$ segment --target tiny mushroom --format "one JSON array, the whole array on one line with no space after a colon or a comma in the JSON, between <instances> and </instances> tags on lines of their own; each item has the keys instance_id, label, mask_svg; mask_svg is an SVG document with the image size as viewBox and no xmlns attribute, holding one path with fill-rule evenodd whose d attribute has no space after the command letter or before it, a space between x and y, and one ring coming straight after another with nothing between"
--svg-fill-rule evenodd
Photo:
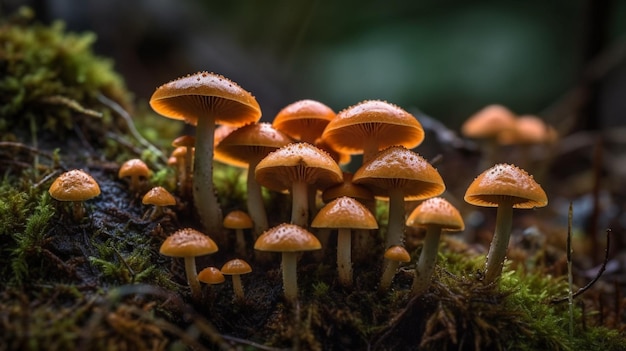
<instances>
[{"instance_id":1,"label":"tiny mushroom","mask_svg":"<svg viewBox=\"0 0 626 351\"><path fill-rule=\"evenodd\" d=\"M496 225L493 237L487 257L484 280L486 283L490 283L500 276L507 250L512 227L512 213L514 208L527 209L546 206L548 202L546 194L539 184L525 171L513 165L507 164L497 164L479 175L469 186L464 197L465 201L473 205L487 207L497 207Z\"/></svg>"},{"instance_id":2,"label":"tiny mushroom","mask_svg":"<svg viewBox=\"0 0 626 351\"><path fill-rule=\"evenodd\" d=\"M246 256L246 245L244 233L244 229L248 229L252 228L254 224L252 220L248 214L239 210L235 210L228 213L223 220L223 224L224 228L229 229L235 229L236 250L237 254L242 256Z\"/></svg>"},{"instance_id":3,"label":"tiny mushroom","mask_svg":"<svg viewBox=\"0 0 626 351\"><path fill-rule=\"evenodd\" d=\"M315 228L333 228L338 230L337 249L337 267L339 278L341 285L348 287L352 285L352 264L351 253L352 247L351 242L352 230L361 229L377 229L378 225L373 215L366 207L356 200L350 197L344 196L332 201L322 208L312 222L311 226Z\"/></svg>"},{"instance_id":4,"label":"tiny mushroom","mask_svg":"<svg viewBox=\"0 0 626 351\"><path fill-rule=\"evenodd\" d=\"M185 152L178 152L184 157L179 168L179 189L183 197L186 197L191 191L192 183L193 161L194 153L195 137L188 135L182 135L173 140L171 145L176 148L182 148Z\"/></svg>"},{"instance_id":5,"label":"tiny mushroom","mask_svg":"<svg viewBox=\"0 0 626 351\"><path fill-rule=\"evenodd\" d=\"M401 262L410 262L411 258L409 254L403 246L395 245L390 247L385 251L384 256L386 262L384 270L382 275L380 284L379 289L382 292L388 290L391 285L394 276L398 267Z\"/></svg>"},{"instance_id":6,"label":"tiny mushroom","mask_svg":"<svg viewBox=\"0 0 626 351\"><path fill-rule=\"evenodd\" d=\"M141 202L145 205L152 205L153 207L146 215L149 219L153 220L157 218L163 214L164 207L168 206L172 206L176 204L176 200L172 194L167 190L160 186L151 188L143 197Z\"/></svg>"},{"instance_id":7,"label":"tiny mushroom","mask_svg":"<svg viewBox=\"0 0 626 351\"><path fill-rule=\"evenodd\" d=\"M74 221L80 221L84 216L84 209L83 202L100 195L100 189L98 184L93 177L81 170L71 170L58 176L50 187L49 192L50 196L56 200L72 202L73 214Z\"/></svg>"},{"instance_id":8,"label":"tiny mushroom","mask_svg":"<svg viewBox=\"0 0 626 351\"><path fill-rule=\"evenodd\" d=\"M222 272L216 267L211 266L203 269L199 272L197 277L199 281L207 284L214 285L222 283L226 280Z\"/></svg>"},{"instance_id":9,"label":"tiny mushroom","mask_svg":"<svg viewBox=\"0 0 626 351\"><path fill-rule=\"evenodd\" d=\"M407 226L425 228L426 232L422 250L416 267L415 276L412 287L412 295L420 295L429 287L431 278L434 270L438 253L438 249L441 232L451 232L464 230L464 222L458 210L446 200L440 197L434 197L426 200L416 207L409 216L407 220Z\"/></svg>"},{"instance_id":10,"label":"tiny mushroom","mask_svg":"<svg viewBox=\"0 0 626 351\"><path fill-rule=\"evenodd\" d=\"M140 186L141 180L146 178L150 176L151 172L147 165L143 161L139 159L130 159L122 164L118 172L118 178L130 178L130 183L129 188L131 193L137 194L141 191Z\"/></svg>"},{"instance_id":11,"label":"tiny mushroom","mask_svg":"<svg viewBox=\"0 0 626 351\"><path fill-rule=\"evenodd\" d=\"M272 123L273 127L282 132L299 141L315 144L315 142L322 134L325 128L331 120L335 118L336 114L330 107L318 101L307 99L297 101L283 108L274 118Z\"/></svg>"},{"instance_id":12,"label":"tiny mushroom","mask_svg":"<svg viewBox=\"0 0 626 351\"><path fill-rule=\"evenodd\" d=\"M186 277L191 291L192 297L197 303L201 298L201 291L197 276L195 257L211 254L218 251L218 246L210 237L192 228L184 228L175 232L167 238L162 244L160 248L160 253L165 256L176 257L184 257Z\"/></svg>"},{"instance_id":13,"label":"tiny mushroom","mask_svg":"<svg viewBox=\"0 0 626 351\"><path fill-rule=\"evenodd\" d=\"M477 140L480 144L480 148L483 154L482 164L490 165L498 159L498 152L499 148L497 142L499 135L504 132L514 128L516 119L516 115L506 107L498 104L493 104L485 107L473 114L465 121L461 127L461 133L464 137Z\"/></svg>"},{"instance_id":14,"label":"tiny mushroom","mask_svg":"<svg viewBox=\"0 0 626 351\"><path fill-rule=\"evenodd\" d=\"M285 296L288 301L293 302L297 299L298 292L297 279L297 268L298 254L304 251L319 250L321 247L319 240L311 233L302 227L294 224L284 223L269 229L260 236L255 243L254 248L259 251L282 252L282 258L281 264L283 279L283 287Z\"/></svg>"},{"instance_id":15,"label":"tiny mushroom","mask_svg":"<svg viewBox=\"0 0 626 351\"><path fill-rule=\"evenodd\" d=\"M221 271L224 275L232 275L233 289L236 300L243 301L244 297L244 293L243 286L241 280L241 275L247 274L252 272L252 268L250 266L245 260L241 259L234 259L227 262L222 266Z\"/></svg>"}]
</instances>

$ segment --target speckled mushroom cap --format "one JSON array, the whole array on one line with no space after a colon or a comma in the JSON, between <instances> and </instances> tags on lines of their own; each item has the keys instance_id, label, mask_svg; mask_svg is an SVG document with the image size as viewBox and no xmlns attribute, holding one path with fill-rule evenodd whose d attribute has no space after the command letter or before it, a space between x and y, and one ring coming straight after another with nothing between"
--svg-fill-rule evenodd
<instances>
[{"instance_id":1,"label":"speckled mushroom cap","mask_svg":"<svg viewBox=\"0 0 626 351\"><path fill-rule=\"evenodd\" d=\"M227 262L222 266L221 271L224 275L237 275L246 274L252 272L251 266L245 261L241 259L234 259Z\"/></svg>"},{"instance_id":2,"label":"speckled mushroom cap","mask_svg":"<svg viewBox=\"0 0 626 351\"><path fill-rule=\"evenodd\" d=\"M318 228L340 228L363 229L377 229L378 225L376 220L372 213L364 206L353 198L344 196L335 199L322 207L311 223L311 227Z\"/></svg>"},{"instance_id":3,"label":"speckled mushroom cap","mask_svg":"<svg viewBox=\"0 0 626 351\"><path fill-rule=\"evenodd\" d=\"M485 107L468 118L463 124L461 128L462 135L469 138L493 138L503 131L513 129L515 125L516 117L514 113L504 106L497 104L493 104Z\"/></svg>"},{"instance_id":4,"label":"speckled mushroom cap","mask_svg":"<svg viewBox=\"0 0 626 351\"><path fill-rule=\"evenodd\" d=\"M101 192L98 184L93 177L81 170L71 170L58 176L49 188L49 192L52 198L61 201L84 201L100 195Z\"/></svg>"},{"instance_id":5,"label":"speckled mushroom cap","mask_svg":"<svg viewBox=\"0 0 626 351\"><path fill-rule=\"evenodd\" d=\"M307 99L291 103L283 108L275 117L272 123L273 127L295 139L301 140L302 135L315 135L316 138L320 136L329 122L335 118L336 114L330 107L318 101ZM313 144L314 140L303 140Z\"/></svg>"},{"instance_id":6,"label":"speckled mushroom cap","mask_svg":"<svg viewBox=\"0 0 626 351\"><path fill-rule=\"evenodd\" d=\"M385 251L384 256L387 259L392 261L401 262L410 262L411 258L407 250L402 246L398 245L395 245L390 247Z\"/></svg>"},{"instance_id":7,"label":"speckled mushroom cap","mask_svg":"<svg viewBox=\"0 0 626 351\"><path fill-rule=\"evenodd\" d=\"M169 118L183 120L189 124L196 125L198 119L208 114L214 115L216 123L236 125L241 125L252 122L256 122L261 116L261 110L259 104L251 94L232 81L218 74L206 72L198 72L169 82L157 88L150 100L151 107L158 113Z\"/></svg>"},{"instance_id":8,"label":"speckled mushroom cap","mask_svg":"<svg viewBox=\"0 0 626 351\"><path fill-rule=\"evenodd\" d=\"M169 206L176 205L176 200L172 194L163 187L158 186L151 189L143 196L142 201L144 205Z\"/></svg>"},{"instance_id":9,"label":"speckled mushroom cap","mask_svg":"<svg viewBox=\"0 0 626 351\"><path fill-rule=\"evenodd\" d=\"M363 152L365 140L376 139L379 150L394 145L402 145L408 148L413 148L419 145L424 139L424 132L422 126L415 117L403 109L386 101L374 100L367 100L340 111L337 115L325 128L322 137L329 145L338 151L353 154L358 154Z\"/></svg>"},{"instance_id":10,"label":"speckled mushroom cap","mask_svg":"<svg viewBox=\"0 0 626 351\"><path fill-rule=\"evenodd\" d=\"M546 206L548 202L547 195L538 183L525 171L513 165L507 164L497 164L479 175L469 186L464 197L465 201L473 205L487 207L497 207L502 200L505 199L513 203L513 208L530 208Z\"/></svg>"},{"instance_id":11,"label":"speckled mushroom cap","mask_svg":"<svg viewBox=\"0 0 626 351\"><path fill-rule=\"evenodd\" d=\"M245 229L252 228L254 224L250 216L246 212L239 210L233 210L226 215L223 220L223 224L224 228L233 229Z\"/></svg>"},{"instance_id":12,"label":"speckled mushroom cap","mask_svg":"<svg viewBox=\"0 0 626 351\"><path fill-rule=\"evenodd\" d=\"M379 152L375 157L364 164L355 172L352 179L353 183L367 186L376 196L383 197L387 196L388 189L395 188L404 188L404 200L420 200L439 195L444 192L445 188L444 182L437 170L418 154L401 146L393 146Z\"/></svg>"},{"instance_id":13,"label":"speckled mushroom cap","mask_svg":"<svg viewBox=\"0 0 626 351\"><path fill-rule=\"evenodd\" d=\"M235 166L246 165L253 160L261 158L285 145L292 143L293 141L290 137L273 127L268 123L252 123L234 130L222 139L215 149L215 153L220 155L220 161Z\"/></svg>"},{"instance_id":14,"label":"speckled mushroom cap","mask_svg":"<svg viewBox=\"0 0 626 351\"><path fill-rule=\"evenodd\" d=\"M118 177L120 178L136 176L141 177L148 177L151 172L147 165L140 159L130 159L122 164L118 172Z\"/></svg>"},{"instance_id":15,"label":"speckled mushroom cap","mask_svg":"<svg viewBox=\"0 0 626 351\"><path fill-rule=\"evenodd\" d=\"M321 189L341 182L343 174L337 163L325 152L314 146L308 143L301 142L287 145L269 154L258 163L255 172L256 179L259 184L269 189L276 191L283 191L291 188L292 184L295 180L302 180L308 184L315 185Z\"/></svg>"},{"instance_id":16,"label":"speckled mushroom cap","mask_svg":"<svg viewBox=\"0 0 626 351\"><path fill-rule=\"evenodd\" d=\"M254 248L261 251L282 252L291 252L308 251L321 249L321 244L317 238L311 233L298 225L284 223L271 228L258 237L255 243Z\"/></svg>"},{"instance_id":17,"label":"speckled mushroom cap","mask_svg":"<svg viewBox=\"0 0 626 351\"><path fill-rule=\"evenodd\" d=\"M160 248L160 253L165 256L180 257L199 256L211 254L218 251L218 246L213 240L206 235L192 228L184 228L175 232L167 238L162 244Z\"/></svg>"},{"instance_id":18,"label":"speckled mushroom cap","mask_svg":"<svg viewBox=\"0 0 626 351\"><path fill-rule=\"evenodd\" d=\"M219 269L215 267L206 267L199 272L197 276L198 280L204 283L211 284L219 284L225 282L225 277Z\"/></svg>"},{"instance_id":19,"label":"speckled mushroom cap","mask_svg":"<svg viewBox=\"0 0 626 351\"><path fill-rule=\"evenodd\" d=\"M460 231L464 230L464 223L462 217L456 208L446 200L440 197L436 197L425 200L413 210L407 219L407 225L414 227L425 227L429 225L435 225L440 227L442 231Z\"/></svg>"}]
</instances>

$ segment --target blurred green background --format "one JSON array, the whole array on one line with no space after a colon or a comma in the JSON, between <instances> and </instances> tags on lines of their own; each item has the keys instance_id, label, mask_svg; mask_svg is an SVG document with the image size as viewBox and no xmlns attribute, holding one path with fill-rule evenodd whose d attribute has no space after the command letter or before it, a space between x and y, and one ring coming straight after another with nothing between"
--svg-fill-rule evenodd
<instances>
[{"instance_id":1,"label":"blurred green background","mask_svg":"<svg viewBox=\"0 0 626 351\"><path fill-rule=\"evenodd\" d=\"M626 123L626 68L624 42L626 35L626 0L487 1L433 0L411 1L341 1L319 0L288 1L96 0L15 1L4 0L0 4L4 14L21 5L31 5L44 23L61 18L72 31L94 31L99 37L95 48L99 54L112 57L139 102L145 102L157 86L177 77L200 70L212 71L229 77L257 96L266 120L271 120L280 108L298 99L309 98L320 100L338 111L365 99L384 99L410 110L418 109L457 130L464 119L487 104L501 103L520 114L538 114L558 125L568 118L574 118L580 128L601 128Z\"/></svg>"}]
</instances>

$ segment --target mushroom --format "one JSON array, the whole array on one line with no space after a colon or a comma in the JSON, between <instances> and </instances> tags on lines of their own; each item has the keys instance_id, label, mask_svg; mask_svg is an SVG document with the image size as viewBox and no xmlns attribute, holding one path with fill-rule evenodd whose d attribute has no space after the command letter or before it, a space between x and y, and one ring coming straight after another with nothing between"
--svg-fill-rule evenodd
<instances>
[{"instance_id":1,"label":"mushroom","mask_svg":"<svg viewBox=\"0 0 626 351\"><path fill-rule=\"evenodd\" d=\"M498 159L497 153L498 149L497 139L500 133L514 128L516 117L514 113L504 106L497 104L493 104L485 107L472 115L465 121L461 127L461 134L467 138L477 139L480 143L480 148L484 155L481 164L481 169L486 165L490 165Z\"/></svg>"},{"instance_id":2,"label":"mushroom","mask_svg":"<svg viewBox=\"0 0 626 351\"><path fill-rule=\"evenodd\" d=\"M118 176L120 179L125 178L130 178L130 183L129 188L130 192L136 194L140 192L140 181L150 176L151 172L147 165L143 161L139 159L130 159L122 164L118 172Z\"/></svg>"},{"instance_id":3,"label":"mushroom","mask_svg":"<svg viewBox=\"0 0 626 351\"><path fill-rule=\"evenodd\" d=\"M464 222L458 210L446 200L440 197L436 197L425 200L412 211L407 220L407 226L425 228L426 232L421 253L418 260L411 292L414 295L420 295L429 287L432 275L435 267L438 251L440 236L442 232L451 232L464 230Z\"/></svg>"},{"instance_id":4,"label":"mushroom","mask_svg":"<svg viewBox=\"0 0 626 351\"><path fill-rule=\"evenodd\" d=\"M193 300L199 302L201 298L201 291L197 275L195 257L211 254L218 251L218 246L210 237L192 228L185 228L178 230L168 237L162 244L159 251L163 255L173 257L180 257L184 258L186 276Z\"/></svg>"},{"instance_id":5,"label":"mushroom","mask_svg":"<svg viewBox=\"0 0 626 351\"><path fill-rule=\"evenodd\" d=\"M235 229L236 243L236 251L238 255L245 256L246 254L246 246L244 234L244 229L248 229L252 228L254 224L252 220L248 214L239 210L235 210L228 213L225 217L223 223L224 228L231 229Z\"/></svg>"},{"instance_id":6,"label":"mushroom","mask_svg":"<svg viewBox=\"0 0 626 351\"><path fill-rule=\"evenodd\" d=\"M325 128L331 120L335 118L336 114L331 108L324 104L315 100L305 99L290 104L282 109L273 119L272 126L278 130L299 141L315 144L315 142L322 134Z\"/></svg>"},{"instance_id":7,"label":"mushroom","mask_svg":"<svg viewBox=\"0 0 626 351\"><path fill-rule=\"evenodd\" d=\"M236 300L243 301L244 297L244 293L243 286L241 280L241 275L247 274L253 271L248 263L242 259L234 259L227 262L222 266L221 271L224 275L232 275L233 289Z\"/></svg>"},{"instance_id":8,"label":"mushroom","mask_svg":"<svg viewBox=\"0 0 626 351\"><path fill-rule=\"evenodd\" d=\"M157 88L150 100L150 104L154 111L166 117L181 120L196 126L196 136L193 179L193 197L196 210L206 230L213 232L219 231L222 223L221 210L214 190L213 179L213 162L214 132L216 123L239 125L258 121L261 116L261 110L255 98L249 93L227 78L213 73L199 72L167 83Z\"/></svg>"},{"instance_id":9,"label":"mushroom","mask_svg":"<svg viewBox=\"0 0 626 351\"><path fill-rule=\"evenodd\" d=\"M410 262L411 258L409 254L403 246L395 245L390 247L385 251L384 256L386 262L384 270L382 275L380 285L378 290L382 292L388 290L391 285L392 281L400 262Z\"/></svg>"},{"instance_id":10,"label":"mushroom","mask_svg":"<svg viewBox=\"0 0 626 351\"><path fill-rule=\"evenodd\" d=\"M199 272L197 276L199 281L208 284L213 285L222 283L226 280L222 272L218 268L210 266L205 268Z\"/></svg>"},{"instance_id":11,"label":"mushroom","mask_svg":"<svg viewBox=\"0 0 626 351\"><path fill-rule=\"evenodd\" d=\"M416 153L401 146L392 146L380 152L357 170L352 179L353 183L368 186L375 196L388 197L389 201L389 216L385 248L395 245L402 245L404 237L405 221L405 200L420 200L439 195L444 192L445 188L443 180L437 171L426 160Z\"/></svg>"},{"instance_id":12,"label":"mushroom","mask_svg":"<svg viewBox=\"0 0 626 351\"><path fill-rule=\"evenodd\" d=\"M88 174L81 170L71 170L61 174L51 185L49 189L50 196L56 200L61 201L67 201L72 202L72 207L73 219L78 222L84 217L84 209L83 202L99 195L101 191L97 182Z\"/></svg>"},{"instance_id":13,"label":"mushroom","mask_svg":"<svg viewBox=\"0 0 626 351\"><path fill-rule=\"evenodd\" d=\"M486 283L490 283L500 276L508 245L512 227L512 208L526 209L546 206L548 202L545 192L527 172L513 165L507 164L497 164L479 175L469 186L464 197L465 201L473 205L487 207L497 207L496 224L494 234L487 257L484 280Z\"/></svg>"},{"instance_id":14,"label":"mushroom","mask_svg":"<svg viewBox=\"0 0 626 351\"><path fill-rule=\"evenodd\" d=\"M170 159L173 159L172 163L168 161L168 165L172 166L175 170L176 180L176 185L177 191L183 198L190 193L185 193L184 184L191 178L189 173L187 173L187 167L186 162L187 154L190 150L188 148L180 146L175 148L170 155Z\"/></svg>"},{"instance_id":15,"label":"mushroom","mask_svg":"<svg viewBox=\"0 0 626 351\"><path fill-rule=\"evenodd\" d=\"M337 267L339 278L341 285L348 287L352 285L351 234L351 230L356 229L377 229L378 225L372 213L364 206L356 200L350 197L344 196L332 201L323 207L312 221L311 226L315 228L335 228L338 230L337 249Z\"/></svg>"},{"instance_id":16,"label":"mushroom","mask_svg":"<svg viewBox=\"0 0 626 351\"><path fill-rule=\"evenodd\" d=\"M303 227L293 224L284 223L269 229L260 236L255 243L254 248L260 251L281 252L282 256L281 264L283 279L283 287L285 296L288 301L293 302L297 299L298 292L297 277L297 257L300 252L320 249L321 245L317 238Z\"/></svg>"},{"instance_id":17,"label":"mushroom","mask_svg":"<svg viewBox=\"0 0 626 351\"><path fill-rule=\"evenodd\" d=\"M157 218L162 215L164 207L168 206L172 206L176 204L176 200L172 194L163 187L158 186L151 189L143 196L142 201L143 205L152 205L153 207L150 211L146 213L146 217L152 220Z\"/></svg>"},{"instance_id":18,"label":"mushroom","mask_svg":"<svg viewBox=\"0 0 626 351\"><path fill-rule=\"evenodd\" d=\"M273 128L271 124L267 123L253 123L239 128L226 136L222 140L216 147L216 153L220 154L223 162L236 166L243 164L248 167L247 174L247 210L255 225L254 234L255 238L270 227L269 226L262 196L262 190L255 177L255 170L259 162L271 152L292 142L292 140L285 134Z\"/></svg>"},{"instance_id":19,"label":"mushroom","mask_svg":"<svg viewBox=\"0 0 626 351\"><path fill-rule=\"evenodd\" d=\"M499 134L497 140L500 145L519 145L521 153L520 158L523 166L529 166L531 161L531 147L536 146L547 145L554 142L557 138L557 132L553 127L547 124L539 117L530 115L525 115L517 118L512 129L506 130Z\"/></svg>"},{"instance_id":20,"label":"mushroom","mask_svg":"<svg viewBox=\"0 0 626 351\"><path fill-rule=\"evenodd\" d=\"M309 208L308 195L309 185L322 189L342 181L342 172L338 165L327 153L308 143L291 143L269 154L258 163L255 173L257 182L271 190L277 191L290 190L292 197L292 208L291 223L304 227L309 227Z\"/></svg>"},{"instance_id":21,"label":"mushroom","mask_svg":"<svg viewBox=\"0 0 626 351\"><path fill-rule=\"evenodd\" d=\"M171 145L176 148L181 148L185 151L180 153L183 157L181 164L183 165L179 167L179 183L178 185L180 190L181 196L186 197L191 193L192 182L193 162L195 137L188 135L183 135L178 137L172 141Z\"/></svg>"},{"instance_id":22,"label":"mushroom","mask_svg":"<svg viewBox=\"0 0 626 351\"><path fill-rule=\"evenodd\" d=\"M367 100L339 112L335 118L327 125L322 135L322 139L335 150L350 154L363 154L363 163L367 162L380 150L395 145L401 145L407 148L413 148L419 145L424 139L424 132L422 126L414 116L394 104L378 100Z\"/></svg>"}]
</instances>

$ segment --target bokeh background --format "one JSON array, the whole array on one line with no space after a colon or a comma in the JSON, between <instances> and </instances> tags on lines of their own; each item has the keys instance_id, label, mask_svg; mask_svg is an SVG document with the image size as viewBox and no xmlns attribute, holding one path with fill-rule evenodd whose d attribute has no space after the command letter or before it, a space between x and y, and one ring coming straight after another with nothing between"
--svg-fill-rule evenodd
<instances>
[{"instance_id":1,"label":"bokeh background","mask_svg":"<svg viewBox=\"0 0 626 351\"><path fill-rule=\"evenodd\" d=\"M263 109L265 120L271 120L279 109L298 99L307 98L318 99L338 111L365 99L384 99L408 109L421 111L457 131L464 119L487 104L500 103L520 114L536 114L560 128L602 129L626 124L626 0L582 0L472 1L448 0L392 1L270 0L266 1L130 0L1 0L1 12L7 13L22 5L32 6L41 21L64 20L71 31L91 31L97 34L96 52L115 59L115 67L125 78L137 101L145 102L158 85L188 73L205 70L225 75L256 95Z\"/></svg>"}]
</instances>

